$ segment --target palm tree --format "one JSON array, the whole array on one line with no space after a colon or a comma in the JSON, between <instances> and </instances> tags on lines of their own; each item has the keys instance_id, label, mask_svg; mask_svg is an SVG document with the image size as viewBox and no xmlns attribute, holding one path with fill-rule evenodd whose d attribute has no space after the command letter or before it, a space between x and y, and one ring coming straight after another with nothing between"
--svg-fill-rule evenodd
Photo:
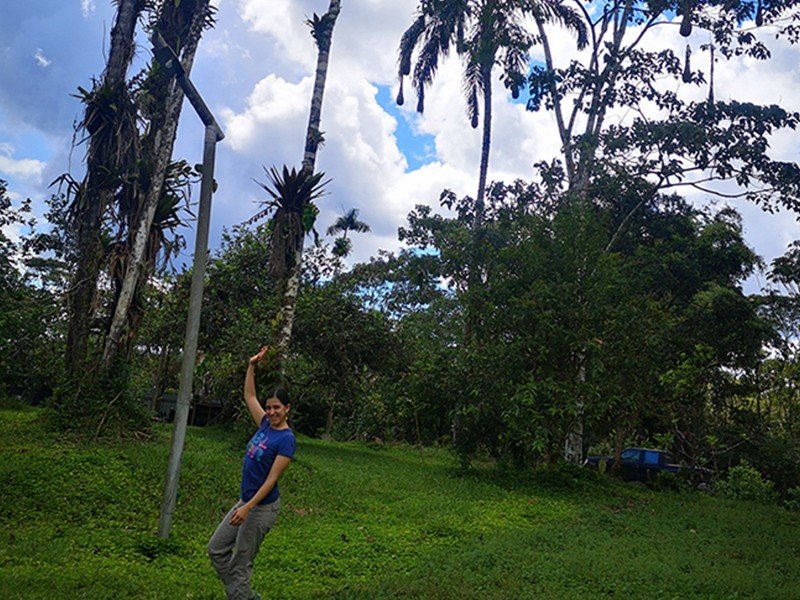
<instances>
[{"instance_id":1,"label":"palm tree","mask_svg":"<svg viewBox=\"0 0 800 600\"><path fill-rule=\"evenodd\" d=\"M315 81L313 90L302 165L304 170L313 172L318 148L324 141L324 137L320 127L322 105L326 80L333 30L341 8L341 0L331 0L328 11L320 18L315 12L312 18L307 20L313 37L318 48L318 56L315 74Z\"/></svg>"},{"instance_id":2,"label":"palm tree","mask_svg":"<svg viewBox=\"0 0 800 600\"><path fill-rule=\"evenodd\" d=\"M363 233L371 231L368 224L358 219L359 209L353 208L337 218L335 222L327 230L327 235L332 236L342 234L334 241L333 254L342 258L348 256L352 248L352 243L348 236L348 232L354 232Z\"/></svg>"},{"instance_id":3,"label":"palm tree","mask_svg":"<svg viewBox=\"0 0 800 600\"><path fill-rule=\"evenodd\" d=\"M453 48L464 61L463 85L471 127L478 128L481 96L483 107L483 125L480 166L473 227L475 231L481 229L491 141L492 107L492 75L495 65L503 69L502 81L516 99L525 82L530 60L529 51L535 40L524 26L525 16L535 14L547 21L557 21L566 25L578 34L578 44L581 48L587 44L586 29L575 11L562 5L558 0L421 0L416 19L403 35L400 42L398 71L400 82L397 104L404 104L403 77L411 75L412 59L415 51L418 55L413 71L412 84L417 94L417 110L423 113L425 89L430 86L438 68L440 59L447 57Z\"/></svg>"},{"instance_id":4,"label":"palm tree","mask_svg":"<svg viewBox=\"0 0 800 600\"><path fill-rule=\"evenodd\" d=\"M324 141L324 136L320 128L322 108L333 30L341 8L341 0L331 0L328 11L320 17L316 13L307 22L318 49L318 55L301 172L289 171L284 165L282 178L278 177L278 172L273 168L267 173L274 190L262 185L271 197L265 212L275 209L271 242L271 260L277 260L286 267L275 274L279 276L280 309L277 316L276 341L278 364L282 366L290 343L294 320L296 301L299 290L304 238L312 229L318 210L312 201L321 194L323 173L314 173L317 151Z\"/></svg>"}]
</instances>

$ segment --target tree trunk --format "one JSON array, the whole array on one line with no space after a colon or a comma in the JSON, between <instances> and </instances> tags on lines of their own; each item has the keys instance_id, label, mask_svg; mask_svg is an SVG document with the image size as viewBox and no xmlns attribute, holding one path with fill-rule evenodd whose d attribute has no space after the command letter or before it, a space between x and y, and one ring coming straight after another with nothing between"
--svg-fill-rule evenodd
<instances>
[{"instance_id":1,"label":"tree trunk","mask_svg":"<svg viewBox=\"0 0 800 600\"><path fill-rule=\"evenodd\" d=\"M98 133L90 133L89 148L87 155L87 174L78 204L77 219L77 265L68 299L69 315L65 363L68 374L82 372L86 360L94 300L102 256L100 233L103 213L113 197L114 189L109 187L106 174L117 170L114 165L116 154L109 144L101 144ZM137 20L142 8L137 0L120 0L112 33L108 59L101 83L94 88L120 89L126 85L126 75L135 51L134 37Z\"/></svg>"},{"instance_id":2,"label":"tree trunk","mask_svg":"<svg viewBox=\"0 0 800 600\"><path fill-rule=\"evenodd\" d=\"M146 265L147 245L156 209L163 190L165 175L171 159L184 96L183 90L173 78L166 105L166 116L162 126L155 131L152 152L153 173L142 210L136 227L129 259L107 336L103 356L103 364L108 365L117 352L127 325L131 306L138 285L146 280L153 265ZM187 37L181 50L180 59L185 73L189 76L204 27L209 0L201 0L197 5Z\"/></svg>"},{"instance_id":3,"label":"tree trunk","mask_svg":"<svg viewBox=\"0 0 800 600\"><path fill-rule=\"evenodd\" d=\"M490 152L491 138L492 108L492 83L491 78L492 64L481 66L481 76L483 83L483 123L481 153L478 188L475 206L475 216L472 224L471 249L472 258L468 267L467 284L467 300L465 308L464 335L465 347L469 347L475 337L475 329L479 307L473 296L483 283L480 261L478 261L479 247L479 234L483 226L484 208L484 202ZM455 410L451 434L453 444L458 447L464 431L461 415L463 405L459 402ZM462 466L467 466L468 458L462 455Z\"/></svg>"},{"instance_id":4,"label":"tree trunk","mask_svg":"<svg viewBox=\"0 0 800 600\"><path fill-rule=\"evenodd\" d=\"M317 41L318 47L318 57L315 75L315 81L312 95L302 167L306 171L313 172L321 134L320 129L322 105L326 81L333 30L340 11L341 0L330 0L328 12L322 17L325 22L325 30Z\"/></svg>"},{"instance_id":5,"label":"tree trunk","mask_svg":"<svg viewBox=\"0 0 800 600\"><path fill-rule=\"evenodd\" d=\"M333 30L340 11L341 0L331 0L328 11L322 18L325 23L324 28L317 37L318 56L303 158L301 169L309 175L314 172L316 157L321 137L320 127L322 106L327 74ZM304 240L304 234L294 252L293 266L286 275L287 279L282 287L283 295L278 321L276 345L278 350L278 363L282 368L289 348L293 326L297 296L299 289Z\"/></svg>"},{"instance_id":6,"label":"tree trunk","mask_svg":"<svg viewBox=\"0 0 800 600\"><path fill-rule=\"evenodd\" d=\"M599 147L599 137L602 130L608 106L608 90L613 89L622 67L618 61L608 60L601 69L599 62L595 60L593 66L596 73L598 82L592 94L585 130L577 149L577 162L569 182L568 194L572 195L577 202L586 202L591 176L591 169ZM573 428L566 436L564 451L565 461L579 465L583 458L584 404L580 399L577 404L576 421ZM629 19L634 4L633 0L625 0L621 17L614 31L612 57L618 57ZM581 385L586 381L585 367L579 366L578 380ZM609 251L617 239L613 237L607 247ZM581 349L579 362L583 363L584 353Z\"/></svg>"},{"instance_id":7,"label":"tree trunk","mask_svg":"<svg viewBox=\"0 0 800 600\"><path fill-rule=\"evenodd\" d=\"M482 67L483 92L483 102L484 106L482 140L478 188L475 206L475 214L472 226L472 244L473 264L469 265L467 288L469 300L466 309L464 331L465 343L469 344L473 338L477 308L469 293L474 292L477 287L482 284L480 265L474 264L477 259L478 249L478 236L483 224L484 210L484 202L491 142L492 100L491 65Z\"/></svg>"},{"instance_id":8,"label":"tree trunk","mask_svg":"<svg viewBox=\"0 0 800 600\"><path fill-rule=\"evenodd\" d=\"M615 445L613 457L613 461L612 470L616 470L619 468L621 459L622 447L624 442L626 430L624 426L617 426L615 429Z\"/></svg>"},{"instance_id":9,"label":"tree trunk","mask_svg":"<svg viewBox=\"0 0 800 600\"><path fill-rule=\"evenodd\" d=\"M294 264L290 269L283 290L282 301L279 318L276 344L278 352L279 362L281 368L287 355L291 336L295 313L296 303L300 285L302 246L297 253Z\"/></svg>"},{"instance_id":10,"label":"tree trunk","mask_svg":"<svg viewBox=\"0 0 800 600\"><path fill-rule=\"evenodd\" d=\"M486 181L489 170L489 153L492 141L492 64L481 66L481 78L483 82L483 134L481 142L481 160L478 172L478 193L475 199L475 217L472 222L472 234L470 242L472 256L467 274L467 299L465 304L464 325L464 347L469 347L474 339L480 305L474 298L477 289L483 285L482 265L479 259L480 249L480 232L483 227L484 199L486 195ZM456 405L451 432L451 438L454 446L459 446L464 427L460 417L463 405L460 400ZM462 452L462 466L466 467L469 463L469 457Z\"/></svg>"},{"instance_id":11,"label":"tree trunk","mask_svg":"<svg viewBox=\"0 0 800 600\"><path fill-rule=\"evenodd\" d=\"M478 189L476 200L474 231L479 231L482 226L484 207L484 202L489 162L491 139L492 109L492 82L491 77L492 69L492 65L482 66L483 93L484 91L483 104L484 110L482 142Z\"/></svg>"},{"instance_id":12,"label":"tree trunk","mask_svg":"<svg viewBox=\"0 0 800 600\"><path fill-rule=\"evenodd\" d=\"M155 412L157 408L158 402L163 392L165 385L169 368L169 364L171 356L171 347L168 345L162 349L158 359L157 366L154 374L153 383L153 392L150 407L151 412Z\"/></svg>"},{"instance_id":13,"label":"tree trunk","mask_svg":"<svg viewBox=\"0 0 800 600\"><path fill-rule=\"evenodd\" d=\"M326 420L325 435L326 439L332 439L332 434L334 415L335 404L332 400L328 409Z\"/></svg>"},{"instance_id":14,"label":"tree trunk","mask_svg":"<svg viewBox=\"0 0 800 600\"><path fill-rule=\"evenodd\" d=\"M571 431L567 434L564 445L564 457L567 462L573 464L580 465L583 460L584 417L585 407L583 399L579 397L576 403L576 411L575 420ZM578 380L581 390L578 394L582 394L583 385L586 381L585 356L582 351L578 358L579 363L578 372Z\"/></svg>"}]
</instances>

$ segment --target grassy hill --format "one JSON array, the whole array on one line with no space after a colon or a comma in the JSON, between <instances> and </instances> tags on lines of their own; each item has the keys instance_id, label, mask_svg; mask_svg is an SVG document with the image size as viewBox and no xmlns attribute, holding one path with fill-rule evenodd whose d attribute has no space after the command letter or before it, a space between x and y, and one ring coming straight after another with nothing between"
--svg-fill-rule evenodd
<instances>
[{"instance_id":1,"label":"grassy hill","mask_svg":"<svg viewBox=\"0 0 800 600\"><path fill-rule=\"evenodd\" d=\"M441 450L334 443L302 438L296 459L281 481L284 509L277 527L267 536L255 565L254 587L267 598L777 598L800 598L800 515L777 508L726 501L698 494L660 493L603 480L591 473L560 471L513 477L487 467L466 476L458 474L453 457ZM219 519L237 497L243 441L240 435L224 428L189 429L172 538L165 543L155 536L171 428L158 426L151 440L80 444L59 439L41 426L38 410L0 412L0 598L225 598L205 554L205 545Z\"/></svg>"}]
</instances>

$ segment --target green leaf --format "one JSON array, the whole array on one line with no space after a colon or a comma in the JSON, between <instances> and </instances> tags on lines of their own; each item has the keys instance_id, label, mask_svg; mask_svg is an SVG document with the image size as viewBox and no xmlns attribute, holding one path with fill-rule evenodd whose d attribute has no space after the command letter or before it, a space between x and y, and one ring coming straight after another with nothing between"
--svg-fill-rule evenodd
<instances>
[{"instance_id":1,"label":"green leaf","mask_svg":"<svg viewBox=\"0 0 800 600\"><path fill-rule=\"evenodd\" d=\"M306 233L312 230L317 217L319 213L319 209L313 202L309 202L303 206L303 214L302 219L303 229Z\"/></svg>"}]
</instances>

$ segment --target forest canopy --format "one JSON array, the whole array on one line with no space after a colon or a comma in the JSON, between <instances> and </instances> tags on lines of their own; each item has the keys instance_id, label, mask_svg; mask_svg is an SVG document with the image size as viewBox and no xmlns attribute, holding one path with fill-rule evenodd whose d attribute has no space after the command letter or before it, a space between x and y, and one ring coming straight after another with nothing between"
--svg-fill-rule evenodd
<instances>
[{"instance_id":1,"label":"forest canopy","mask_svg":"<svg viewBox=\"0 0 800 600\"><path fill-rule=\"evenodd\" d=\"M511 0L421 0L392 48L397 70L396 104L411 99L423 115L445 60L459 61L463 102L451 112L480 134L473 188L465 194L456 180L406 213L392 246L362 261L353 258L354 241L374 227L363 210L330 190L339 173L316 168L326 148L326 120L338 115L323 98L328 64L336 65L337 33L347 15L337 2L307 20L317 63L301 154L294 165L270 165L248 175L261 202L251 219L226 229L207 266L192 401L214 404L220 422L240 418L242 369L248 356L264 343L277 349L276 368L262 377L290 386L296 399L292 426L308 436L453 447L466 467L479 455L519 468L582 461L589 451L619 454L627 444L666 448L687 464L724 471L746 460L784 492L800 486L800 241L791 241L782 255L767 262L755 252L743 229L742 207L753 206L795 217L800 207L800 165L771 151L775 137L798 129L800 113L779 103L761 104L716 94L714 66L741 61L768 64L771 43L798 44L800 3L768 0L575 2ZM153 2L119 1L102 76L74 75L83 112L75 138L83 166L60 177L43 218L31 223L31 201L12 201L8 181L0 180L0 391L3 403L46 404L54 428L98 436L146 431L163 396L177 389L192 270L173 261L185 247L186 225L195 219L193 189L204 173L174 151L184 92L155 58L140 68L133 61L144 33L160 32L189 74L204 37L220 16L208 0ZM533 159L530 177L501 180L502 160L492 155L493 134L505 124L493 109L500 96L518 100L524 116L546 114L556 132L549 160ZM658 33L666 25L678 28L686 43L662 45ZM343 206L332 222L321 222L321 203ZM556 54L566 34L576 54L566 63ZM762 289L747 292L743 283L756 272L764 274ZM219 198L227 182L217 180Z\"/></svg>"}]
</instances>

